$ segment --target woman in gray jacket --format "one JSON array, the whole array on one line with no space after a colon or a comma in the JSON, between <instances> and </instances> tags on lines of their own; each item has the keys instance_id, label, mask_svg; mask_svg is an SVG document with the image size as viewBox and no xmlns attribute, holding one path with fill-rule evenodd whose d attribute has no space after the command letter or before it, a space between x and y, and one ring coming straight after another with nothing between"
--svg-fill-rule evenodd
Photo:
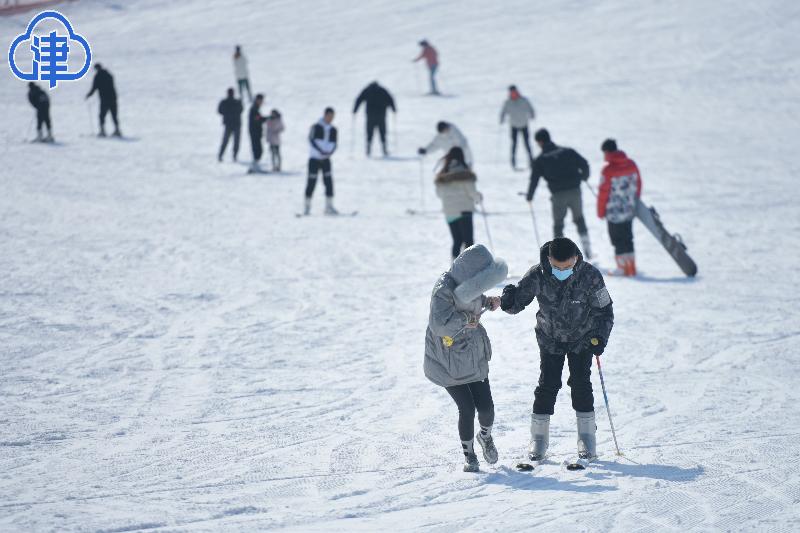
<instances>
[{"instance_id":1,"label":"woman in gray jacket","mask_svg":"<svg viewBox=\"0 0 800 533\"><path fill-rule=\"evenodd\" d=\"M479 464L474 449L474 439L481 445L484 458L490 464L497 463L498 455L491 434L494 417L494 408L488 376L489 370L488 363L492 355L490 342L485 329L480 323L481 314L486 310L495 311L500 305L499 297L488 297L483 294L507 277L507 266L502 260L493 258L491 253L482 245L468 247L456 258L450 270L442 274L435 285L432 293L428 327L426 332L424 366L425 376L434 383L445 388L457 405L459 413L458 430L465 459L464 472L478 472ZM481 429L473 439L476 409Z\"/></svg>"},{"instance_id":2,"label":"woman in gray jacket","mask_svg":"<svg viewBox=\"0 0 800 533\"><path fill-rule=\"evenodd\" d=\"M464 158L464 153L460 147L452 147L443 159L442 169L436 176L435 183L437 196L441 199L444 213L452 236L453 242L451 253L454 260L461 252L462 248L467 248L473 245L473 213L475 204L482 201L482 195L476 189L476 176L467 165Z\"/></svg>"}]
</instances>

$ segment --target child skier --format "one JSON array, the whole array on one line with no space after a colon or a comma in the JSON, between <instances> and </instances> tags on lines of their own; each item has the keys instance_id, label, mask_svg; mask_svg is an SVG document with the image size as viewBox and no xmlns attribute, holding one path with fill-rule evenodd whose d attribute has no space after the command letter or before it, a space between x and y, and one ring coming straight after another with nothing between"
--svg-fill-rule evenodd
<instances>
[{"instance_id":1,"label":"child skier","mask_svg":"<svg viewBox=\"0 0 800 533\"><path fill-rule=\"evenodd\" d=\"M597 214L600 219L606 218L610 238L614 247L617 268L612 275L636 276L636 271L632 227L636 211L637 200L640 196L642 184L639 171L634 161L628 158L624 151L618 150L616 140L607 139L600 145L607 163L603 169L597 202Z\"/></svg>"},{"instance_id":2,"label":"child skier","mask_svg":"<svg viewBox=\"0 0 800 533\"><path fill-rule=\"evenodd\" d=\"M475 187L476 176L469 168L464 160L464 154L461 148L453 146L442 160L443 164L442 169L436 176L435 182L437 195L441 200L444 213L452 236L453 242L451 253L453 261L461 253L462 247L467 248L473 245L473 213L475 204L482 200L482 195Z\"/></svg>"},{"instance_id":3,"label":"child skier","mask_svg":"<svg viewBox=\"0 0 800 533\"><path fill-rule=\"evenodd\" d=\"M280 172L281 168L280 139L280 134L285 130L280 112L276 109L272 109L267 121L267 130L266 135L270 150L273 171Z\"/></svg>"},{"instance_id":4,"label":"child skier","mask_svg":"<svg viewBox=\"0 0 800 533\"><path fill-rule=\"evenodd\" d=\"M507 277L507 266L502 260L493 258L490 252L481 244L466 248L455 260L450 270L442 274L434 286L431 298L429 320L425 342L424 372L426 377L435 384L444 387L456 403L459 413L458 430L465 459L464 472L477 472L480 468L474 449L474 439L481 445L484 458L490 464L497 463L498 455L490 433L494 419L494 407L488 377L489 370L488 363L492 355L490 342L486 331L479 321L484 310L495 311L500 305L500 297L488 297L482 294ZM474 417L477 409L480 430L474 438Z\"/></svg>"}]
</instances>

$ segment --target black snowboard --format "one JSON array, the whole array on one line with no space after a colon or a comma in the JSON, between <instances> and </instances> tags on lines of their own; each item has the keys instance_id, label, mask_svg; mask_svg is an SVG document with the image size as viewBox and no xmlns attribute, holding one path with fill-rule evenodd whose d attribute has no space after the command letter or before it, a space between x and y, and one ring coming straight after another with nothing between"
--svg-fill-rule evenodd
<instances>
[{"instance_id":1,"label":"black snowboard","mask_svg":"<svg viewBox=\"0 0 800 533\"><path fill-rule=\"evenodd\" d=\"M647 206L639 199L637 199L636 210L636 216L649 230L663 246L685 274L690 277L694 277L697 272L697 266L687 252L687 248L678 234L670 234L663 225L655 208Z\"/></svg>"}]
</instances>

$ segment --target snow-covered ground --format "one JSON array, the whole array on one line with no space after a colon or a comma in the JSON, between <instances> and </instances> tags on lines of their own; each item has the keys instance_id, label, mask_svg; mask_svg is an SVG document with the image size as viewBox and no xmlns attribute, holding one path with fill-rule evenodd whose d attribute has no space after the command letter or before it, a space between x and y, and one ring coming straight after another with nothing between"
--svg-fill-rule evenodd
<instances>
[{"instance_id":1,"label":"snow-covered ground","mask_svg":"<svg viewBox=\"0 0 800 533\"><path fill-rule=\"evenodd\" d=\"M93 110L82 99L91 81L64 84L51 94L57 146L26 144L32 115L24 83L12 78L4 61L0 92L0 531L410 530L551 531L744 530L797 531L800 527L800 475L795 467L800 436L798 348L800 341L800 220L797 148L800 119L800 4L791 1L541 2L293 2L143 0L69 3L61 7L117 80L124 142L92 139ZM453 120L470 138L496 250L521 275L538 257L528 209L518 195L528 176L508 169L506 131L497 127L498 112L510 82L529 96L556 141L576 148L590 160L596 186L603 138L613 135L642 168L645 199L658 207L668 228L682 234L699 266L698 278L687 280L640 224L635 227L640 279L608 279L617 321L603 364L623 458L616 457L596 374L600 464L586 473L569 473L557 463L575 450L575 432L568 387L561 391L552 425L553 463L530 475L511 468L527 444L529 415L538 368L533 308L516 317L495 313L484 319L495 349L491 370L501 462L477 475L463 474L453 401L422 375L423 340L431 286L448 264L449 234L441 214L408 216L405 210L419 207L420 167L414 151L433 136L436 120ZM249 56L253 87L285 115L285 174L249 177L243 164L215 162L221 128L215 107L232 81L231 51L238 42ZM294 217L302 205L307 129L328 104L337 108L341 142L333 161L339 208L361 211L357 218ZM363 120L349 118L354 97L373 78L388 86L398 101L396 157L385 160L363 158ZM426 97L423 67L411 63L424 36L440 50L442 98ZM610 267L613 254L589 193L583 199L600 265ZM534 202L541 234L550 235L549 195L541 188ZM9 43L33 14L0 19L1 42ZM431 186L424 197L429 211L438 205ZM476 237L486 243L484 223L476 218ZM433 157L422 165L429 185ZM314 215L323 208L318 189Z\"/></svg>"}]
</instances>

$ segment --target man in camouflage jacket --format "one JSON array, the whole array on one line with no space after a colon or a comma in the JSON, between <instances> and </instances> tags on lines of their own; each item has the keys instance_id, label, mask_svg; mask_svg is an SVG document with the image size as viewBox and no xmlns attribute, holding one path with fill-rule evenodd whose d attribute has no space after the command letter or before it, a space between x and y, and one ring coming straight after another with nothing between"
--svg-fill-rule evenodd
<instances>
[{"instance_id":1,"label":"man in camouflage jacket","mask_svg":"<svg viewBox=\"0 0 800 533\"><path fill-rule=\"evenodd\" d=\"M549 417L553 414L556 397L561 385L561 375L566 356L570 372L568 383L571 389L572 404L578 417L579 455L591 458L596 456L595 444L594 401L590 376L593 355L602 355L613 326L613 305L601 274L594 266L585 262L577 246L569 239L561 237L545 244L540 250L540 263L529 270L517 284L504 287L501 303L502 310L516 315L537 298L539 302L535 331L540 351L540 377L535 390L531 428L532 438L529 454L532 460L543 459L549 443Z\"/></svg>"}]
</instances>

